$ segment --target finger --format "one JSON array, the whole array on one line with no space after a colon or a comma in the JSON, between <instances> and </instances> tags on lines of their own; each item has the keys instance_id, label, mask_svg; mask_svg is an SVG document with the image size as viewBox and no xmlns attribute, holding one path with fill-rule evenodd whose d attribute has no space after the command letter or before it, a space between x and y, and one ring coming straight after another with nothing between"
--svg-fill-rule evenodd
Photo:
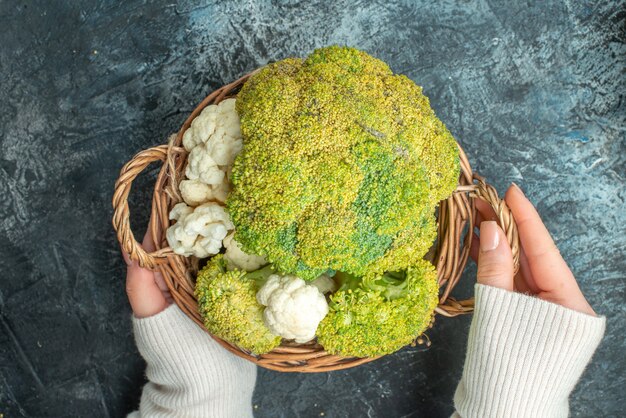
<instances>
[{"instance_id":1,"label":"finger","mask_svg":"<svg viewBox=\"0 0 626 418\"><path fill-rule=\"evenodd\" d=\"M479 249L480 243L479 236L474 232L472 236L472 240L470 248L470 256L474 261L476 264L478 261L479 253Z\"/></svg>"},{"instance_id":2,"label":"finger","mask_svg":"<svg viewBox=\"0 0 626 418\"><path fill-rule=\"evenodd\" d=\"M513 262L511 250L504 233L495 221L486 221L481 224L477 279L478 283L492 286L512 291L514 287L513 276Z\"/></svg>"},{"instance_id":3,"label":"finger","mask_svg":"<svg viewBox=\"0 0 626 418\"><path fill-rule=\"evenodd\" d=\"M142 246L146 251L151 252L155 251L156 247L155 243L153 239L152 231L149 225L143 240ZM169 296L169 289L166 284L162 275L160 271L153 272L155 282L159 288L162 292L166 293L166 297Z\"/></svg>"},{"instance_id":4,"label":"finger","mask_svg":"<svg viewBox=\"0 0 626 418\"><path fill-rule=\"evenodd\" d=\"M132 261L130 258L129 254L121 247L120 247L123 258L126 265L128 266L132 265Z\"/></svg>"},{"instance_id":5,"label":"finger","mask_svg":"<svg viewBox=\"0 0 626 418\"><path fill-rule=\"evenodd\" d=\"M499 219L498 218L493 208L490 204L485 201L481 199L475 199L475 204L477 215L479 220L475 223L478 224L485 220L491 220L495 221Z\"/></svg>"},{"instance_id":6,"label":"finger","mask_svg":"<svg viewBox=\"0 0 626 418\"><path fill-rule=\"evenodd\" d=\"M168 287L160 271L153 272L154 276L154 280L156 284L161 291L166 294L166 299L168 296L171 298ZM144 248L148 251L155 251L156 247L153 240L150 225L149 225L142 244Z\"/></svg>"},{"instance_id":7,"label":"finger","mask_svg":"<svg viewBox=\"0 0 626 418\"><path fill-rule=\"evenodd\" d=\"M165 292L169 292L169 290L161 273L159 272L154 272L154 276L155 282L161 291Z\"/></svg>"},{"instance_id":8,"label":"finger","mask_svg":"<svg viewBox=\"0 0 626 418\"><path fill-rule=\"evenodd\" d=\"M575 279L569 268L565 262L535 208L516 185L512 185L506 192L505 199L514 216L518 229L521 243L525 253L529 270L539 290L548 291L554 290L563 280L567 283L575 283Z\"/></svg>"},{"instance_id":9,"label":"finger","mask_svg":"<svg viewBox=\"0 0 626 418\"><path fill-rule=\"evenodd\" d=\"M514 279L515 290L520 292L536 294L538 290L530 272L527 259L523 250L523 248L520 248L520 268ZM477 264L479 253L479 242L480 244L479 236L475 233L473 233L470 251L470 256ZM483 220L478 218L482 218L482 214L477 211L477 228Z\"/></svg>"},{"instance_id":10,"label":"finger","mask_svg":"<svg viewBox=\"0 0 626 418\"><path fill-rule=\"evenodd\" d=\"M163 275L160 272L156 271L158 272L154 272L154 276L155 282L163 294L168 304L172 303L173 301L170 291L164 279Z\"/></svg>"},{"instance_id":11,"label":"finger","mask_svg":"<svg viewBox=\"0 0 626 418\"><path fill-rule=\"evenodd\" d=\"M530 293L530 290L526 281L522 274L519 271L514 277L514 289L516 292L525 293Z\"/></svg>"},{"instance_id":12,"label":"finger","mask_svg":"<svg viewBox=\"0 0 626 418\"><path fill-rule=\"evenodd\" d=\"M486 220L497 220L497 217L492 207L486 202L480 199L475 199L474 228L475 230L479 230L480 224ZM470 248L470 256L476 263L478 262L479 244L479 239L477 233L473 232L472 240Z\"/></svg>"},{"instance_id":13,"label":"finger","mask_svg":"<svg viewBox=\"0 0 626 418\"><path fill-rule=\"evenodd\" d=\"M133 262L127 269L126 290L130 304L136 317L143 318L154 315L160 312L168 306L165 296L155 281L154 273L149 270L140 267L137 262Z\"/></svg>"},{"instance_id":14,"label":"finger","mask_svg":"<svg viewBox=\"0 0 626 418\"><path fill-rule=\"evenodd\" d=\"M479 231L480 227L480 224L485 221L497 221L498 219L496 215L494 210L490 204L481 199L474 199L475 207L474 228ZM479 240L478 235L474 233L470 249L470 255L472 259L476 262L478 261L479 244Z\"/></svg>"},{"instance_id":15,"label":"finger","mask_svg":"<svg viewBox=\"0 0 626 418\"><path fill-rule=\"evenodd\" d=\"M514 282L516 290L522 292L535 294L538 290L533 280L523 248L520 248L520 269L514 278ZM498 220L493 207L486 202L480 199L476 199L475 202L476 206L475 219L475 228L478 229L483 221L488 220ZM474 232L470 249L470 257L476 262L478 261L479 249L479 236Z\"/></svg>"},{"instance_id":16,"label":"finger","mask_svg":"<svg viewBox=\"0 0 626 418\"><path fill-rule=\"evenodd\" d=\"M132 265L132 261L133 262L130 257L130 256L123 247L121 243L119 243L120 247L120 250L125 263L128 266Z\"/></svg>"},{"instance_id":17,"label":"finger","mask_svg":"<svg viewBox=\"0 0 626 418\"><path fill-rule=\"evenodd\" d=\"M519 262L519 270L518 275L522 277L528 288L528 291L533 294L537 294L540 290L537 286L530 270L527 257L524 251L523 247L520 247Z\"/></svg>"},{"instance_id":18,"label":"finger","mask_svg":"<svg viewBox=\"0 0 626 418\"><path fill-rule=\"evenodd\" d=\"M146 252L154 252L156 249L152 235L152 232L149 224L146 232L143 239L142 246Z\"/></svg>"},{"instance_id":19,"label":"finger","mask_svg":"<svg viewBox=\"0 0 626 418\"><path fill-rule=\"evenodd\" d=\"M535 208L517 185L513 184L507 191L505 199L512 212L517 224L521 243L526 256L528 267L537 289L537 295L542 298L572 309L592 315L596 315L584 297L571 271L564 260Z\"/></svg>"},{"instance_id":20,"label":"finger","mask_svg":"<svg viewBox=\"0 0 626 418\"><path fill-rule=\"evenodd\" d=\"M155 273L150 270L140 267L138 263L134 261L129 266L127 270L126 290L131 306L136 317L142 318L154 315L160 312L169 305L168 297L172 298L167 291L167 287L160 273ZM155 247L152 237L149 226L143 240L142 247L147 251L154 251Z\"/></svg>"},{"instance_id":21,"label":"finger","mask_svg":"<svg viewBox=\"0 0 626 418\"><path fill-rule=\"evenodd\" d=\"M482 213L477 210L476 209L474 223L474 228L479 228L480 224L485 220L482 214Z\"/></svg>"},{"instance_id":22,"label":"finger","mask_svg":"<svg viewBox=\"0 0 626 418\"><path fill-rule=\"evenodd\" d=\"M152 252L156 250L152 236L150 226L148 226L148 229L144 236L143 241L141 246L144 250L148 252ZM124 260L126 265L130 267L133 263L129 255L125 250L120 243L120 249Z\"/></svg>"}]
</instances>

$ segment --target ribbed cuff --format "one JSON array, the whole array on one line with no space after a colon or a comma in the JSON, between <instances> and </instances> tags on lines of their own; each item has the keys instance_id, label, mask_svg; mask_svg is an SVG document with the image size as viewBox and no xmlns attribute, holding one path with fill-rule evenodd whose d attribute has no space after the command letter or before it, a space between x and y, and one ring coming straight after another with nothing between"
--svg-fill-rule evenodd
<instances>
[{"instance_id":1,"label":"ribbed cuff","mask_svg":"<svg viewBox=\"0 0 626 418\"><path fill-rule=\"evenodd\" d=\"M252 416L251 398L256 378L256 366L251 363L232 354L223 348L205 332L188 318L176 305L172 305L153 317L140 319L133 317L133 325L137 347L147 363L146 373L149 383L144 387L139 411L141 417L243 417Z\"/></svg>"},{"instance_id":2,"label":"ribbed cuff","mask_svg":"<svg viewBox=\"0 0 626 418\"><path fill-rule=\"evenodd\" d=\"M468 345L462 379L456 391L454 399L456 409L462 418L482 417L568 417L568 397L592 356L602 338L605 328L605 318L587 315L537 298L488 286L477 284L475 288L475 311L469 334Z\"/></svg>"}]
</instances>

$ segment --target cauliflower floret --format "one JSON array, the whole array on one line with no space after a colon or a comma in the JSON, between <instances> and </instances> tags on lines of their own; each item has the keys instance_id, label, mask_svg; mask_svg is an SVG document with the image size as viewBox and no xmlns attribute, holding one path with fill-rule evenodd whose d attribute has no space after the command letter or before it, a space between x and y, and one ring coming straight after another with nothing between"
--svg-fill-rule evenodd
<instances>
[{"instance_id":1,"label":"cauliflower floret","mask_svg":"<svg viewBox=\"0 0 626 418\"><path fill-rule=\"evenodd\" d=\"M208 142L210 137L221 128L231 136L240 139L241 137L239 116L235 110L235 98L229 98L221 102L217 105L212 104L204 108L200 114L195 118L183 136L183 145L188 152L200 144Z\"/></svg>"},{"instance_id":2,"label":"cauliflower floret","mask_svg":"<svg viewBox=\"0 0 626 418\"><path fill-rule=\"evenodd\" d=\"M180 182L179 187L183 200L190 206L196 206L210 201L214 201L223 204L225 203L227 196L230 191L230 183L227 181L223 181L217 185L212 185L206 184L198 180L184 180Z\"/></svg>"},{"instance_id":3,"label":"cauliflower floret","mask_svg":"<svg viewBox=\"0 0 626 418\"><path fill-rule=\"evenodd\" d=\"M234 112L235 110L235 103L236 99L234 98L230 98L222 101L218 106L218 112L223 113L227 113Z\"/></svg>"},{"instance_id":4,"label":"cauliflower floret","mask_svg":"<svg viewBox=\"0 0 626 418\"><path fill-rule=\"evenodd\" d=\"M192 149L188 157L188 161L185 174L188 179L193 180L198 180L206 184L216 185L221 183L225 177L225 172L219 168L217 162L212 158L205 145L199 145Z\"/></svg>"},{"instance_id":5,"label":"cauliflower floret","mask_svg":"<svg viewBox=\"0 0 626 418\"><path fill-rule=\"evenodd\" d=\"M228 99L218 105L218 125L211 136L206 141L206 145L209 152L218 165L230 167L241 150L243 146L243 142L240 127L240 120L238 115L235 110L235 99Z\"/></svg>"},{"instance_id":6,"label":"cauliflower floret","mask_svg":"<svg viewBox=\"0 0 626 418\"><path fill-rule=\"evenodd\" d=\"M176 220L178 221L190 214L193 213L193 208L192 208L188 206L183 203L178 203L178 204L174 206L170 212L169 217L170 220Z\"/></svg>"},{"instance_id":7,"label":"cauliflower floret","mask_svg":"<svg viewBox=\"0 0 626 418\"><path fill-rule=\"evenodd\" d=\"M201 205L194 209L189 207L184 203L177 204L170 213L170 219L177 220L177 223L169 227L166 233L166 237L171 248L177 254L188 256L193 255L199 258L205 258L211 255L219 253L222 247L222 242L230 230L235 228L224 208L216 203L212 202Z\"/></svg>"},{"instance_id":8,"label":"cauliflower floret","mask_svg":"<svg viewBox=\"0 0 626 418\"><path fill-rule=\"evenodd\" d=\"M264 311L264 322L272 333L287 339L294 339L296 343L304 343L314 338L317 327L320 322L328 313L328 304L323 294L314 286L295 276L282 276L274 274L269 277L257 294L257 301L266 307Z\"/></svg>"},{"instance_id":9,"label":"cauliflower floret","mask_svg":"<svg viewBox=\"0 0 626 418\"><path fill-rule=\"evenodd\" d=\"M209 105L203 109L201 113L193 120L189 128L188 128L183 136L183 145L187 151L191 151L195 147L200 144L205 142L214 131L217 125L218 110L217 112L218 105Z\"/></svg>"},{"instance_id":10,"label":"cauliflower floret","mask_svg":"<svg viewBox=\"0 0 626 418\"><path fill-rule=\"evenodd\" d=\"M219 127L206 144L207 150L209 154L219 166L226 168L231 167L236 157L243 147L243 142L240 136L236 137L232 136L232 133L227 132L223 127Z\"/></svg>"},{"instance_id":11,"label":"cauliflower floret","mask_svg":"<svg viewBox=\"0 0 626 418\"><path fill-rule=\"evenodd\" d=\"M243 145L239 117L235 109L235 99L226 99L218 105L207 106L194 120L183 136L183 145L189 151L188 162L186 170L186 178L194 183L183 181L180 185L181 194L186 203L193 206L210 201L216 201L224 203L227 195L230 190L230 175L235 158L241 152Z\"/></svg>"},{"instance_id":12,"label":"cauliflower floret","mask_svg":"<svg viewBox=\"0 0 626 418\"><path fill-rule=\"evenodd\" d=\"M224 260L227 262L227 266L229 270L237 269L249 272L256 270L267 263L266 259L262 256L244 253L240 248L238 243L234 239L234 230L224 239L223 244L226 249L224 256Z\"/></svg>"}]
</instances>

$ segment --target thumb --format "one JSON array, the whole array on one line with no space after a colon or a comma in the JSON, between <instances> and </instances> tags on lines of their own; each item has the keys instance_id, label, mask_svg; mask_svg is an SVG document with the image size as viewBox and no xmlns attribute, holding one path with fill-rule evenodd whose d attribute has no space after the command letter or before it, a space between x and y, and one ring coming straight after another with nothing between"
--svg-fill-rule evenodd
<instances>
[{"instance_id":1,"label":"thumb","mask_svg":"<svg viewBox=\"0 0 626 418\"><path fill-rule=\"evenodd\" d=\"M513 262L511 250L505 235L503 231L495 221L483 221L480 225L480 241L478 261L477 282L482 284L500 288L511 291L513 290Z\"/></svg>"},{"instance_id":2,"label":"thumb","mask_svg":"<svg viewBox=\"0 0 626 418\"><path fill-rule=\"evenodd\" d=\"M164 310L170 304L158 285L155 280L155 273L147 269L140 267L136 261L127 268L126 290L129 301L135 317L140 318L150 317Z\"/></svg>"},{"instance_id":3,"label":"thumb","mask_svg":"<svg viewBox=\"0 0 626 418\"><path fill-rule=\"evenodd\" d=\"M126 252L122 248L122 253L127 266L126 290L129 301L135 317L139 318L143 318L155 315L165 309L171 303L164 293L167 288L159 274L147 269L140 267L137 261L132 261ZM148 251L154 251L154 246L149 229L143 240L142 247ZM159 286L159 279L160 279L162 286Z\"/></svg>"}]
</instances>

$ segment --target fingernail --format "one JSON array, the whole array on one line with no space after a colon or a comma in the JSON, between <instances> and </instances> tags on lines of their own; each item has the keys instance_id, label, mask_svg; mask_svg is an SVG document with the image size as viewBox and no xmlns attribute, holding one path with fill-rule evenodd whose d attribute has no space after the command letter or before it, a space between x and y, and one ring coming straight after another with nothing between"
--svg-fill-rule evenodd
<instances>
[{"instance_id":1,"label":"fingernail","mask_svg":"<svg viewBox=\"0 0 626 418\"><path fill-rule=\"evenodd\" d=\"M523 196L524 194L524 193L520 187L514 182L512 182L513 187L519 191Z\"/></svg>"},{"instance_id":2,"label":"fingernail","mask_svg":"<svg viewBox=\"0 0 626 418\"><path fill-rule=\"evenodd\" d=\"M499 227L495 221L485 221L480 224L480 251L485 252L495 250L499 244L499 235L498 231Z\"/></svg>"}]
</instances>

